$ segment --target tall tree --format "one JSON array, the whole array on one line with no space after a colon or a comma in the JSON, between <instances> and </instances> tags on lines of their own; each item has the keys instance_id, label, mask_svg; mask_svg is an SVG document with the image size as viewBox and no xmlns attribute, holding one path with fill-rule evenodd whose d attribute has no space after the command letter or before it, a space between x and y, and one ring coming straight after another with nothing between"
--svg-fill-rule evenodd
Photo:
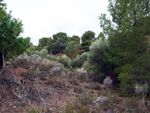
<instances>
[{"instance_id":1,"label":"tall tree","mask_svg":"<svg viewBox=\"0 0 150 113\"><path fill-rule=\"evenodd\" d=\"M48 43L51 37L50 38L44 37L40 39L39 38L38 50L40 50L44 48L46 46L48 46Z\"/></svg>"},{"instance_id":2,"label":"tall tree","mask_svg":"<svg viewBox=\"0 0 150 113\"><path fill-rule=\"evenodd\" d=\"M80 43L80 37L76 35L73 35L73 36L69 38L69 42L74 41L79 45Z\"/></svg>"},{"instance_id":3,"label":"tall tree","mask_svg":"<svg viewBox=\"0 0 150 113\"><path fill-rule=\"evenodd\" d=\"M100 34L95 38L95 42L98 38L99 39L105 40L105 37L103 32L98 33Z\"/></svg>"},{"instance_id":4,"label":"tall tree","mask_svg":"<svg viewBox=\"0 0 150 113\"><path fill-rule=\"evenodd\" d=\"M47 44L48 48L47 46L48 52L49 52L53 50L53 39L50 37L47 43L48 45Z\"/></svg>"},{"instance_id":5,"label":"tall tree","mask_svg":"<svg viewBox=\"0 0 150 113\"><path fill-rule=\"evenodd\" d=\"M64 52L65 49L68 43L68 38L66 33L60 32L58 33L53 35L53 40L52 41L53 45L52 50L54 54Z\"/></svg>"},{"instance_id":6,"label":"tall tree","mask_svg":"<svg viewBox=\"0 0 150 113\"><path fill-rule=\"evenodd\" d=\"M6 51L10 51L11 49L11 45L20 34L23 30L22 26L23 26L22 22L18 19L12 17L11 12L7 13L6 11L7 7L6 9L6 4L3 3L3 0L0 0L0 56L2 55L4 56L4 52ZM3 64L2 61L1 59L0 67L2 67ZM3 60L5 58L3 57L2 57Z\"/></svg>"},{"instance_id":7,"label":"tall tree","mask_svg":"<svg viewBox=\"0 0 150 113\"><path fill-rule=\"evenodd\" d=\"M118 77L121 81L121 85L124 89L133 88L136 83L142 84L146 83L147 80L150 80L150 69L149 65L150 61L150 57L148 53L148 38L145 36L149 34L149 30L150 22L149 23L150 15L149 11L150 9L150 1L148 0L109 0L109 6L108 8L113 18L113 22L117 23L116 24L116 28L115 30L107 24L112 25L110 21L105 19L105 15L100 16L101 21L101 25L109 36L109 40L111 48L111 52L113 53L112 58L112 62L116 64L118 67L114 69L119 75L119 77Z\"/></svg>"},{"instance_id":8,"label":"tall tree","mask_svg":"<svg viewBox=\"0 0 150 113\"><path fill-rule=\"evenodd\" d=\"M83 49L85 52L89 51L89 47L94 39L95 39L95 33L92 31L87 31L82 35L81 39L82 41L80 49Z\"/></svg>"}]
</instances>

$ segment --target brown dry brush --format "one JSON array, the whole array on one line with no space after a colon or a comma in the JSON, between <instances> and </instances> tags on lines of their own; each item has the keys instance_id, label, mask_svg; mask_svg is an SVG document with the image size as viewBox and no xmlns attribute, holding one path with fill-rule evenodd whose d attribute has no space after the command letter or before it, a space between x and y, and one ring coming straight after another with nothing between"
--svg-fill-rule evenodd
<instances>
[{"instance_id":1,"label":"brown dry brush","mask_svg":"<svg viewBox=\"0 0 150 113\"><path fill-rule=\"evenodd\" d=\"M44 73L42 72L38 74L28 73L27 74L27 75L20 80L20 81L16 79L14 72L13 74L12 66L11 64L7 64L0 73L0 96L3 98L2 94L3 95L11 95L15 96L21 100L19 101L21 101L26 104L32 107L38 112L40 111L32 104L33 102L33 101L41 104L42 108L44 108L44 112L43 110L44 113L48 104L49 106L49 104L45 102L44 97L45 99L45 93L42 87L37 80L39 79L39 77ZM1 110L0 112L2 112Z\"/></svg>"}]
</instances>

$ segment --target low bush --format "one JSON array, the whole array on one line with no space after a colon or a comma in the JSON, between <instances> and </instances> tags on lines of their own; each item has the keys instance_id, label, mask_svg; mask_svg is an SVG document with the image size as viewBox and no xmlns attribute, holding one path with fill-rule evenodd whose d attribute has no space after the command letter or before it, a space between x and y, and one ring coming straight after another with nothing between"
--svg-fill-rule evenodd
<instances>
[{"instance_id":1,"label":"low bush","mask_svg":"<svg viewBox=\"0 0 150 113\"><path fill-rule=\"evenodd\" d=\"M42 49L40 52L41 59L42 58L46 58L48 53L48 50L46 49Z\"/></svg>"},{"instance_id":2,"label":"low bush","mask_svg":"<svg viewBox=\"0 0 150 113\"><path fill-rule=\"evenodd\" d=\"M94 90L101 90L101 85L98 83L93 83L92 86Z\"/></svg>"},{"instance_id":3,"label":"low bush","mask_svg":"<svg viewBox=\"0 0 150 113\"><path fill-rule=\"evenodd\" d=\"M79 83L78 80L74 78L70 78L72 79L69 79L69 82L74 85L77 85L78 87Z\"/></svg>"},{"instance_id":4,"label":"low bush","mask_svg":"<svg viewBox=\"0 0 150 113\"><path fill-rule=\"evenodd\" d=\"M71 59L67 56L63 55L63 56L58 57L58 62L62 63L62 65L63 63L65 67L69 68L71 64Z\"/></svg>"},{"instance_id":5,"label":"low bush","mask_svg":"<svg viewBox=\"0 0 150 113\"><path fill-rule=\"evenodd\" d=\"M22 54L20 55L16 58L15 59L12 64L14 64L12 65L16 68L19 66L27 68L29 68L28 64L29 60L27 54Z\"/></svg>"},{"instance_id":6,"label":"low bush","mask_svg":"<svg viewBox=\"0 0 150 113\"><path fill-rule=\"evenodd\" d=\"M38 51L32 51L31 56L33 54L40 55L40 52Z\"/></svg>"},{"instance_id":7,"label":"low bush","mask_svg":"<svg viewBox=\"0 0 150 113\"><path fill-rule=\"evenodd\" d=\"M90 68L91 65L90 65L88 61L85 61L82 66L85 70L86 69Z\"/></svg>"},{"instance_id":8,"label":"low bush","mask_svg":"<svg viewBox=\"0 0 150 113\"><path fill-rule=\"evenodd\" d=\"M93 99L92 95L91 95L86 92L82 93L79 97L80 98L77 98L74 102L70 103L71 102L67 103L67 104L65 108L65 113L90 113L90 109L89 105L91 104Z\"/></svg>"},{"instance_id":9,"label":"low bush","mask_svg":"<svg viewBox=\"0 0 150 113\"><path fill-rule=\"evenodd\" d=\"M57 61L57 57L53 55L54 56L48 55L47 54L47 59L55 61Z\"/></svg>"}]
</instances>

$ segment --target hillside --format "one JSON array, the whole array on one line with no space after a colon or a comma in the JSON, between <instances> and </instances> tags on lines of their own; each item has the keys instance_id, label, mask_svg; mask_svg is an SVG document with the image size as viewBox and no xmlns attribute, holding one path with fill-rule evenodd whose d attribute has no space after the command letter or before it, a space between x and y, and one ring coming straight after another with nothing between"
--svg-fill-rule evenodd
<instances>
[{"instance_id":1,"label":"hillside","mask_svg":"<svg viewBox=\"0 0 150 113\"><path fill-rule=\"evenodd\" d=\"M91 81L87 73L80 71L73 72L66 68L61 64L55 61L45 59L41 59L38 55L33 55L29 56L25 55L20 55L14 60L10 60L10 62L7 62L3 72L1 76L0 105L0 112L5 113L37 113L35 112L42 113L141 113L145 112L146 113L150 112L150 98L146 98L146 101L143 105L141 98L135 95L130 96L124 95L118 88L114 89L111 84L111 86L109 86Z\"/></svg>"}]
</instances>

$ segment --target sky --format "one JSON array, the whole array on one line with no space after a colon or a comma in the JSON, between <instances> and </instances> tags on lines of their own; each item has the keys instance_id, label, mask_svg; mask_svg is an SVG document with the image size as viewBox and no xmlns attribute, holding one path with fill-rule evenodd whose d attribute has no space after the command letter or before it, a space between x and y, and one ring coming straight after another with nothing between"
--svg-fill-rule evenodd
<instances>
[{"instance_id":1,"label":"sky","mask_svg":"<svg viewBox=\"0 0 150 113\"><path fill-rule=\"evenodd\" d=\"M100 23L99 16L104 13L106 13L109 17L109 13L107 10L108 4L108 0L4 0L4 1L7 5L7 9L8 13L11 9L12 11L12 15L14 18L18 18L22 20L24 31L21 35L21 36L25 37L24 38L29 36L33 45L38 45L38 42L40 38L45 37L52 37L54 33L55 34L59 32L64 32L69 36L78 35L80 38L86 31L90 30L96 33L96 37L102 30L100 27Z\"/></svg>"}]
</instances>

